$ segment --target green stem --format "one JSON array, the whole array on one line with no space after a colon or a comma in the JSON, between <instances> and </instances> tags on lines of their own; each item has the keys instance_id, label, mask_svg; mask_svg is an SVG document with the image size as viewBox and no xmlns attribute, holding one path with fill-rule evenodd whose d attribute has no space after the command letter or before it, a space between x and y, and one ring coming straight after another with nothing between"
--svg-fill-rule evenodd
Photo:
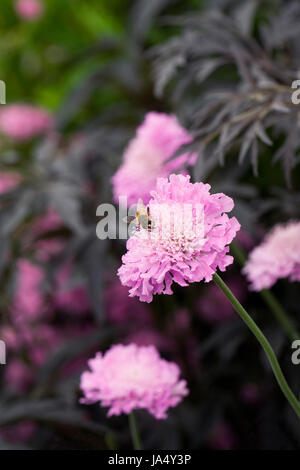
<instances>
[{"instance_id":1,"label":"green stem","mask_svg":"<svg viewBox=\"0 0 300 470\"><path fill-rule=\"evenodd\" d=\"M295 396L289 386L283 374L275 354L269 342L262 332L231 291L218 274L214 273L214 281L223 292L233 306L236 311L249 328L256 338L264 350L266 354L278 383L283 393L299 418L300 418L300 403Z\"/></svg>"},{"instance_id":2,"label":"green stem","mask_svg":"<svg viewBox=\"0 0 300 470\"><path fill-rule=\"evenodd\" d=\"M142 450L142 445L139 433L135 416L134 411L132 411L129 415L129 425L132 439L133 443L134 450Z\"/></svg>"},{"instance_id":3,"label":"green stem","mask_svg":"<svg viewBox=\"0 0 300 470\"><path fill-rule=\"evenodd\" d=\"M300 335L296 329L293 323L272 292L268 289L265 289L258 292L261 296L266 304L270 309L280 325L287 335L291 340L299 339ZM236 259L241 266L245 266L244 265L246 261L246 256L242 248L234 241L231 245L231 249L235 259Z\"/></svg>"}]
</instances>

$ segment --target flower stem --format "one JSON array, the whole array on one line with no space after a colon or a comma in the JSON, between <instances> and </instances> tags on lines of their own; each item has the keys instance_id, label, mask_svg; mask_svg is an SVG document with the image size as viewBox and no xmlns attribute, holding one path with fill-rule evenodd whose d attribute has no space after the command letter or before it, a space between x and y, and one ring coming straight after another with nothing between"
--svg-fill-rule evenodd
<instances>
[{"instance_id":1,"label":"flower stem","mask_svg":"<svg viewBox=\"0 0 300 470\"><path fill-rule=\"evenodd\" d=\"M249 328L256 338L264 350L267 356L277 381L283 393L299 418L300 418L300 403L295 396L289 386L283 374L275 354L269 342L262 332L231 291L218 274L214 273L214 281L223 292L233 306L236 311Z\"/></svg>"},{"instance_id":2,"label":"flower stem","mask_svg":"<svg viewBox=\"0 0 300 470\"><path fill-rule=\"evenodd\" d=\"M142 450L142 446L141 439L139 433L135 416L134 411L132 411L129 415L129 425L132 439L133 443L134 450Z\"/></svg>"},{"instance_id":3,"label":"flower stem","mask_svg":"<svg viewBox=\"0 0 300 470\"><path fill-rule=\"evenodd\" d=\"M270 309L280 325L287 335L291 340L300 339L300 335L296 329L293 323L274 295L271 290L265 289L258 292L261 296ZM231 249L233 253L235 258L241 266L244 266L246 260L246 256L242 248L234 241L231 245Z\"/></svg>"}]
</instances>

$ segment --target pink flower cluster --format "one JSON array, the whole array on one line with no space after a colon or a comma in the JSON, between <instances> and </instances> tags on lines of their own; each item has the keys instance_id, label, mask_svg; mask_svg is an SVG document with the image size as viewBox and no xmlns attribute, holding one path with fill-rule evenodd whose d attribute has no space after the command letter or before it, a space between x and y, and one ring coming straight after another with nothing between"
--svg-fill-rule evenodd
<instances>
[{"instance_id":1,"label":"pink flower cluster","mask_svg":"<svg viewBox=\"0 0 300 470\"><path fill-rule=\"evenodd\" d=\"M1 108L0 115L0 131L5 135L17 141L24 141L29 139L51 129L53 124L53 120L49 113L42 109L28 105L16 104Z\"/></svg>"},{"instance_id":2,"label":"pink flower cluster","mask_svg":"<svg viewBox=\"0 0 300 470\"><path fill-rule=\"evenodd\" d=\"M18 186L22 179L21 175L15 172L3 172L1 173L0 174L0 194L3 194L14 189Z\"/></svg>"},{"instance_id":3,"label":"pink flower cluster","mask_svg":"<svg viewBox=\"0 0 300 470\"><path fill-rule=\"evenodd\" d=\"M56 289L53 295L53 304L55 309L74 314L81 315L88 312L90 305L87 287L79 283L74 283L72 276L73 265L69 262L66 262L57 273L56 278Z\"/></svg>"},{"instance_id":4,"label":"pink flower cluster","mask_svg":"<svg viewBox=\"0 0 300 470\"><path fill-rule=\"evenodd\" d=\"M12 310L15 321L23 321L23 317L29 320L32 320L42 316L45 312L45 306L44 297L42 291L42 283L44 279L44 273L41 267L26 259L18 259L17 270L17 277L16 288Z\"/></svg>"},{"instance_id":5,"label":"pink flower cluster","mask_svg":"<svg viewBox=\"0 0 300 470\"><path fill-rule=\"evenodd\" d=\"M120 196L127 196L127 201L129 205L134 204L141 198L145 204L149 202L150 192L155 186L157 177L165 177L174 172L182 168L185 164L192 163L196 158L195 154L191 154L185 153L169 161L167 161L182 145L191 142L192 138L189 134L179 123L176 117L167 115L162 113L151 112L147 114L143 123L137 130L136 136L130 143L125 152L123 163L112 179L114 196L114 199L117 203Z\"/></svg>"},{"instance_id":6,"label":"pink flower cluster","mask_svg":"<svg viewBox=\"0 0 300 470\"><path fill-rule=\"evenodd\" d=\"M15 7L16 11L21 18L28 21L32 21L38 18L42 15L43 11L43 7L39 0L17 0L15 4Z\"/></svg>"},{"instance_id":7,"label":"pink flower cluster","mask_svg":"<svg viewBox=\"0 0 300 470\"><path fill-rule=\"evenodd\" d=\"M172 294L171 286L173 282L185 287L190 283L203 281L210 282L217 268L223 271L233 262L233 258L227 254L229 250L229 246L240 226L236 218L229 218L226 213L231 211L234 205L232 199L223 194L210 194L210 185L201 183L190 184L190 177L181 175L171 175L169 179L163 177L157 180L156 190L151 192L152 198L149 203L150 215L154 227L150 232L140 227L127 242L127 252L122 259L123 265L119 268L118 273L122 284L130 288L129 295L139 297L141 301L151 302L154 294ZM189 217L185 218L186 208L190 208ZM199 216L199 206L203 214Z\"/></svg>"},{"instance_id":8,"label":"pink flower cluster","mask_svg":"<svg viewBox=\"0 0 300 470\"><path fill-rule=\"evenodd\" d=\"M179 379L180 371L177 365L160 358L156 349L152 346L139 347L134 344L112 346L103 356L100 352L88 362L91 371L84 372L81 377L81 389L85 397L80 401L88 405L99 401L103 407L109 407L108 416L117 415L124 413L128 414L135 409L146 409L158 419L165 419L168 408L176 406L188 392L185 381Z\"/></svg>"},{"instance_id":9,"label":"pink flower cluster","mask_svg":"<svg viewBox=\"0 0 300 470\"><path fill-rule=\"evenodd\" d=\"M251 284L251 289L257 291L270 287L280 278L288 278L292 281L300 281L300 222L291 221L285 225L278 225L266 236L265 240L250 253L249 258L243 270L244 273Z\"/></svg>"}]
</instances>

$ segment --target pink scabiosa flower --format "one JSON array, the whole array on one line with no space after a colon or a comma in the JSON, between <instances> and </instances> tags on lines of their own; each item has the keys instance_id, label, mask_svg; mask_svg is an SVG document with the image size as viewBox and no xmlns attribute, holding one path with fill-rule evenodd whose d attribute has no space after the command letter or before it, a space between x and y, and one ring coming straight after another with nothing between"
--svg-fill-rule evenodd
<instances>
[{"instance_id":1,"label":"pink scabiosa flower","mask_svg":"<svg viewBox=\"0 0 300 470\"><path fill-rule=\"evenodd\" d=\"M73 268L72 263L68 261L61 266L57 273L55 281L56 281L55 291L53 295L53 300L54 308L60 310L73 314L83 315L89 311L90 305L88 290L85 285L74 281L72 274Z\"/></svg>"},{"instance_id":2,"label":"pink scabiosa flower","mask_svg":"<svg viewBox=\"0 0 300 470\"><path fill-rule=\"evenodd\" d=\"M127 243L127 253L122 257L123 264L118 271L121 283L129 288L129 297L138 296L141 301L151 302L154 294L172 294L171 286L173 282L185 287L190 283L203 281L210 282L217 268L223 271L233 262L233 258L227 254L229 250L229 246L240 226L235 217L229 218L226 213L231 211L234 205L233 200L222 193L216 194L210 194L210 185L201 183L191 184L189 176L179 175L172 175L168 178L158 178L156 190L151 192L152 198L149 203L149 212L151 220L151 231L139 226Z\"/></svg>"},{"instance_id":3,"label":"pink scabiosa flower","mask_svg":"<svg viewBox=\"0 0 300 470\"><path fill-rule=\"evenodd\" d=\"M128 414L135 409L146 409L158 419L165 419L168 408L176 406L188 392L185 380L179 380L180 370L176 364L162 360L154 346L139 347L133 343L129 345L114 345L104 355L97 353L95 357L88 362L91 371L84 372L81 377L81 388L85 397L80 401L88 405L99 401L103 407L109 407L108 416L124 414Z\"/></svg>"},{"instance_id":4,"label":"pink scabiosa flower","mask_svg":"<svg viewBox=\"0 0 300 470\"><path fill-rule=\"evenodd\" d=\"M267 235L262 243L252 250L243 271L251 285L251 290L258 291L271 287L279 278L289 278L290 281L300 281L300 222L293 221L283 225L278 225Z\"/></svg>"},{"instance_id":5,"label":"pink scabiosa flower","mask_svg":"<svg viewBox=\"0 0 300 470\"><path fill-rule=\"evenodd\" d=\"M2 108L0 112L0 131L5 135L17 141L24 141L47 131L51 129L53 122L52 117L45 110L35 107L23 104L16 104Z\"/></svg>"},{"instance_id":6,"label":"pink scabiosa flower","mask_svg":"<svg viewBox=\"0 0 300 470\"><path fill-rule=\"evenodd\" d=\"M44 273L40 266L37 265L26 259L19 259L17 266L17 277L16 292L14 298L12 309L13 317L16 322L22 322L36 319L45 313L46 308L43 295L41 289L41 285L44 279Z\"/></svg>"},{"instance_id":7,"label":"pink scabiosa flower","mask_svg":"<svg viewBox=\"0 0 300 470\"><path fill-rule=\"evenodd\" d=\"M214 427L210 436L209 437L209 447L215 450L232 450L236 448L236 438L231 427L227 422L221 421Z\"/></svg>"},{"instance_id":8,"label":"pink scabiosa flower","mask_svg":"<svg viewBox=\"0 0 300 470\"><path fill-rule=\"evenodd\" d=\"M34 373L31 367L22 360L18 358L12 358L6 366L4 372L4 381L7 386L11 389L19 393L23 393L27 391L31 386L33 382L34 378Z\"/></svg>"},{"instance_id":9,"label":"pink scabiosa flower","mask_svg":"<svg viewBox=\"0 0 300 470\"><path fill-rule=\"evenodd\" d=\"M16 188L20 183L22 179L21 175L15 172L3 172L1 173L0 174L0 194L3 194Z\"/></svg>"},{"instance_id":10,"label":"pink scabiosa flower","mask_svg":"<svg viewBox=\"0 0 300 470\"><path fill-rule=\"evenodd\" d=\"M245 383L242 387L240 391L240 397L242 401L246 404L250 405L254 405L258 404L261 398L261 394L259 389L257 385L254 383L248 382L250 383Z\"/></svg>"},{"instance_id":11,"label":"pink scabiosa flower","mask_svg":"<svg viewBox=\"0 0 300 470\"><path fill-rule=\"evenodd\" d=\"M54 308L73 314L83 315L89 311L90 305L87 289L81 286L76 287L67 289L61 289L55 292L53 300L54 304Z\"/></svg>"},{"instance_id":12,"label":"pink scabiosa flower","mask_svg":"<svg viewBox=\"0 0 300 470\"><path fill-rule=\"evenodd\" d=\"M152 326L152 319L151 312L146 304L142 304L135 298L128 298L128 289L120 284L119 280L117 279L109 282L105 290L105 299L106 313L108 318L113 324L126 326L130 329L134 328L139 329Z\"/></svg>"},{"instance_id":13,"label":"pink scabiosa flower","mask_svg":"<svg viewBox=\"0 0 300 470\"><path fill-rule=\"evenodd\" d=\"M155 112L151 112L146 115L144 122L137 130L136 137L130 142L125 152L123 163L112 179L114 198L117 203L120 196L127 196L127 200L128 204L135 204L141 198L145 204L148 203L150 192L155 186L157 177L165 177L177 171L185 164L191 163L196 159L196 154L185 153L169 161L167 161L182 145L191 142L192 138L189 134L179 123L177 117Z\"/></svg>"},{"instance_id":14,"label":"pink scabiosa flower","mask_svg":"<svg viewBox=\"0 0 300 470\"><path fill-rule=\"evenodd\" d=\"M38 0L17 0L15 3L15 7L16 11L21 18L27 21L32 21L38 18L42 15L43 11L43 7L40 1Z\"/></svg>"},{"instance_id":15,"label":"pink scabiosa flower","mask_svg":"<svg viewBox=\"0 0 300 470\"><path fill-rule=\"evenodd\" d=\"M53 208L49 208L46 213L41 215L35 219L32 225L31 234L33 238L37 238L42 236L46 233L56 231L62 229L63 225L63 222L61 218L58 214Z\"/></svg>"}]
</instances>

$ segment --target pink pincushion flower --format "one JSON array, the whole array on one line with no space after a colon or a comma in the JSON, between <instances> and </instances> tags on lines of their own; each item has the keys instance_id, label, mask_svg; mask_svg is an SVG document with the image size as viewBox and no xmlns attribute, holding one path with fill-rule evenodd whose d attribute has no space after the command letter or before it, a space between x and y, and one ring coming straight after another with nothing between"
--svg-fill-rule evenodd
<instances>
[{"instance_id":1,"label":"pink pincushion flower","mask_svg":"<svg viewBox=\"0 0 300 470\"><path fill-rule=\"evenodd\" d=\"M32 438L37 429L37 424L34 422L28 421L24 421L10 426L5 427L1 426L0 433L0 437L9 442L16 443L20 443L18 442L24 443Z\"/></svg>"},{"instance_id":2,"label":"pink pincushion flower","mask_svg":"<svg viewBox=\"0 0 300 470\"><path fill-rule=\"evenodd\" d=\"M129 293L131 297L138 296L141 301L151 302L154 294L172 294L171 286L173 282L183 286L203 280L210 282L217 268L223 271L233 262L233 258L227 254L229 246L240 226L234 217L230 219L226 213L231 211L234 205L232 199L223 194L210 194L210 185L201 183L190 184L190 176L172 175L168 178L158 178L156 190L151 192L152 198L149 203L150 215L152 222L152 227L150 231L141 227L134 233L127 243L127 253L122 257L123 265L117 270L122 284L130 288Z\"/></svg>"},{"instance_id":3,"label":"pink pincushion flower","mask_svg":"<svg viewBox=\"0 0 300 470\"><path fill-rule=\"evenodd\" d=\"M88 312L90 305L88 291L86 286L73 281L72 276L73 267L71 262L66 262L61 266L56 275L56 286L53 298L54 308L64 310L69 313L80 314L84 314Z\"/></svg>"},{"instance_id":4,"label":"pink pincushion flower","mask_svg":"<svg viewBox=\"0 0 300 470\"><path fill-rule=\"evenodd\" d=\"M15 5L16 11L21 18L28 21L32 21L40 17L43 11L43 7L39 0L16 0Z\"/></svg>"},{"instance_id":5,"label":"pink pincushion flower","mask_svg":"<svg viewBox=\"0 0 300 470\"><path fill-rule=\"evenodd\" d=\"M44 279L44 274L42 269L37 265L25 259L19 259L17 267L17 282L16 291L12 308L14 319L18 322L23 322L25 317L26 320L32 320L39 317L45 313L45 308L44 297L41 291L41 284Z\"/></svg>"},{"instance_id":6,"label":"pink pincushion flower","mask_svg":"<svg viewBox=\"0 0 300 470\"><path fill-rule=\"evenodd\" d=\"M22 360L17 358L12 358L6 366L4 372L4 380L8 387L17 392L22 393L28 390L32 384L34 378L34 374L32 369Z\"/></svg>"},{"instance_id":7,"label":"pink pincushion flower","mask_svg":"<svg viewBox=\"0 0 300 470\"><path fill-rule=\"evenodd\" d=\"M259 389L257 385L254 383L249 382L243 385L240 391L240 396L243 402L249 405L253 405L258 404L261 398L261 394Z\"/></svg>"},{"instance_id":8,"label":"pink pincushion flower","mask_svg":"<svg viewBox=\"0 0 300 470\"><path fill-rule=\"evenodd\" d=\"M192 138L189 134L179 123L176 117L167 115L162 113L151 112L146 115L144 122L137 130L136 137L131 141L124 154L124 161L112 179L114 196L116 203L120 196L127 196L127 201L129 205L134 204L141 198L145 204L148 203L150 192L155 186L157 177L165 177L181 168L184 164L191 163L195 160L195 154L184 153L168 162L167 161L182 145L191 142Z\"/></svg>"},{"instance_id":9,"label":"pink pincushion flower","mask_svg":"<svg viewBox=\"0 0 300 470\"><path fill-rule=\"evenodd\" d=\"M88 362L91 371L84 372L81 377L81 388L85 396L80 402L88 404L100 401L102 406L109 407L108 416L117 415L124 413L128 414L135 409L146 409L158 419L165 419L168 408L176 406L188 392L185 381L179 379L180 370L177 365L160 358L156 349L152 346L139 347L133 343L129 345L114 345L104 355L97 353L95 357Z\"/></svg>"},{"instance_id":10,"label":"pink pincushion flower","mask_svg":"<svg viewBox=\"0 0 300 470\"><path fill-rule=\"evenodd\" d=\"M230 425L223 421L220 421L214 428L209 438L209 447L215 450L232 450L236 448L236 438Z\"/></svg>"},{"instance_id":11,"label":"pink pincushion flower","mask_svg":"<svg viewBox=\"0 0 300 470\"><path fill-rule=\"evenodd\" d=\"M137 299L128 297L128 292L127 288L121 285L117 278L109 283L105 290L105 301L107 317L112 323L126 325L130 327L137 327L152 326L152 321L151 312L145 304L141 304Z\"/></svg>"},{"instance_id":12,"label":"pink pincushion flower","mask_svg":"<svg viewBox=\"0 0 300 470\"><path fill-rule=\"evenodd\" d=\"M15 172L2 172L4 173L0 173L0 194L3 194L14 189L18 186L22 179L21 175Z\"/></svg>"},{"instance_id":13,"label":"pink pincushion flower","mask_svg":"<svg viewBox=\"0 0 300 470\"><path fill-rule=\"evenodd\" d=\"M46 213L36 218L32 226L32 237L37 238L44 235L45 233L50 232L56 231L62 229L63 225L63 222L61 218L58 214L53 208L49 208Z\"/></svg>"},{"instance_id":14,"label":"pink pincushion flower","mask_svg":"<svg viewBox=\"0 0 300 470\"><path fill-rule=\"evenodd\" d=\"M90 305L88 294L87 290L81 286L76 287L67 289L60 289L55 293L53 299L55 309L62 310L74 314L84 314L88 312Z\"/></svg>"},{"instance_id":15,"label":"pink pincushion flower","mask_svg":"<svg viewBox=\"0 0 300 470\"><path fill-rule=\"evenodd\" d=\"M51 129L53 122L52 117L45 110L32 106L19 104L7 106L2 108L0 112L0 131L7 136L18 141L24 141Z\"/></svg>"},{"instance_id":16,"label":"pink pincushion flower","mask_svg":"<svg viewBox=\"0 0 300 470\"><path fill-rule=\"evenodd\" d=\"M251 289L257 291L271 287L278 279L287 277L291 281L300 281L300 222L296 222L292 221L285 225L278 225L266 236L265 240L250 253L249 258L243 270L248 279L251 284Z\"/></svg>"}]
</instances>

